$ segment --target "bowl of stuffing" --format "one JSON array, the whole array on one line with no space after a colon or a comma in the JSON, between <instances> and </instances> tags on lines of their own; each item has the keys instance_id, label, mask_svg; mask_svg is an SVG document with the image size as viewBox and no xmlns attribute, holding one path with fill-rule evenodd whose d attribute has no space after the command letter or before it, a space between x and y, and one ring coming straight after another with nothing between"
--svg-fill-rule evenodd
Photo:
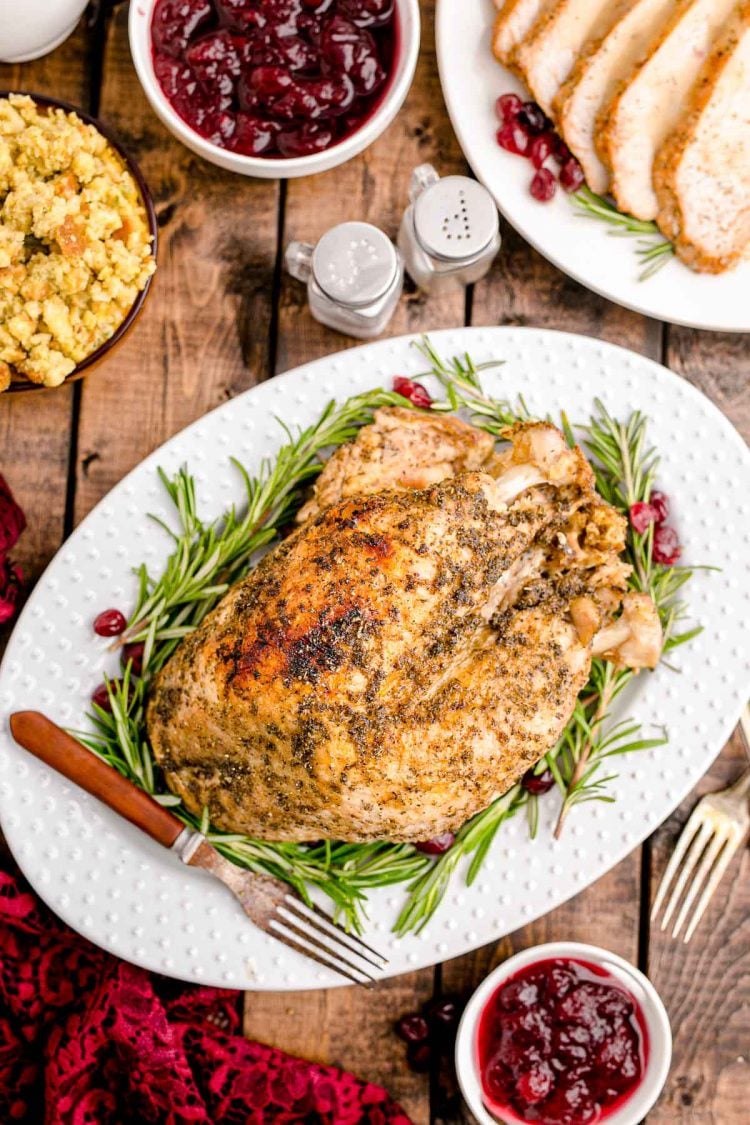
<instances>
[{"instance_id":1,"label":"bowl of stuffing","mask_svg":"<svg viewBox=\"0 0 750 1125\"><path fill-rule=\"evenodd\" d=\"M97 120L65 102L35 94L0 92L0 391L25 392L58 386L87 374L127 333L144 304L156 266L157 223L153 203L141 172L109 131Z\"/></svg>"}]
</instances>

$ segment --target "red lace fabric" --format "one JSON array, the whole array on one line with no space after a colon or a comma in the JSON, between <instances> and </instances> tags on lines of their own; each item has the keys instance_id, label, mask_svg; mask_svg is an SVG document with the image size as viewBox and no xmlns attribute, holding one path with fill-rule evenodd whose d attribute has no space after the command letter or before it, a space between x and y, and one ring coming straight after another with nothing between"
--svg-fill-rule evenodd
<instances>
[{"instance_id":1,"label":"red lace fabric","mask_svg":"<svg viewBox=\"0 0 750 1125\"><path fill-rule=\"evenodd\" d=\"M330 1123L334 1125L411 1125L409 1119L381 1088L334 1068L311 1064L239 1036L238 992L191 987L151 975L106 953L71 931L37 900L11 861L0 855L0 1121L5 1125L151 1125L266 1125Z\"/></svg>"}]
</instances>

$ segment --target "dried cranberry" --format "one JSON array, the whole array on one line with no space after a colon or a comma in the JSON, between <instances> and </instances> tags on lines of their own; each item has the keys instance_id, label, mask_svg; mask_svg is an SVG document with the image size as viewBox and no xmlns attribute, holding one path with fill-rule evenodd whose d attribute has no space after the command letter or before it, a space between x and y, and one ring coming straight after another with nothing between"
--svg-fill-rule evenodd
<instances>
[{"instance_id":1,"label":"dried cranberry","mask_svg":"<svg viewBox=\"0 0 750 1125\"><path fill-rule=\"evenodd\" d=\"M555 177L549 169L545 168L540 168L533 177L529 189L532 196L539 202L548 202L554 197L556 189Z\"/></svg>"},{"instance_id":2,"label":"dried cranberry","mask_svg":"<svg viewBox=\"0 0 750 1125\"><path fill-rule=\"evenodd\" d=\"M555 157L561 165L571 158L571 153L567 145L559 135L555 134Z\"/></svg>"},{"instance_id":3,"label":"dried cranberry","mask_svg":"<svg viewBox=\"0 0 750 1125\"><path fill-rule=\"evenodd\" d=\"M136 642L124 645L121 651L121 661L125 667L130 661L132 672L136 675L140 676L143 669L143 659L145 648L145 644L141 642Z\"/></svg>"},{"instance_id":4,"label":"dried cranberry","mask_svg":"<svg viewBox=\"0 0 750 1125\"><path fill-rule=\"evenodd\" d=\"M513 154L524 156L528 153L530 138L528 130L517 122L511 122L500 127L496 134L497 143L500 147Z\"/></svg>"},{"instance_id":5,"label":"dried cranberry","mask_svg":"<svg viewBox=\"0 0 750 1125\"><path fill-rule=\"evenodd\" d=\"M549 120L544 112L538 104L532 101L526 101L522 106L519 112L518 117L519 122L525 126L531 134L539 134L546 130L550 124Z\"/></svg>"},{"instance_id":6,"label":"dried cranberry","mask_svg":"<svg viewBox=\"0 0 750 1125\"><path fill-rule=\"evenodd\" d=\"M397 393L408 399L413 405L422 408L429 408L433 401L429 393L423 385L413 381L407 377L397 376L393 378L393 390Z\"/></svg>"},{"instance_id":7,"label":"dried cranberry","mask_svg":"<svg viewBox=\"0 0 750 1125\"><path fill-rule=\"evenodd\" d=\"M101 683L94 691L91 696L91 700L100 708L106 712L111 713L112 707L106 683Z\"/></svg>"},{"instance_id":8,"label":"dried cranberry","mask_svg":"<svg viewBox=\"0 0 750 1125\"><path fill-rule=\"evenodd\" d=\"M667 495L660 491L652 491L649 502L655 513L655 521L658 525L663 523L669 518L669 501Z\"/></svg>"},{"instance_id":9,"label":"dried cranberry","mask_svg":"<svg viewBox=\"0 0 750 1125\"><path fill-rule=\"evenodd\" d=\"M429 1026L427 1020L421 1015L417 1013L409 1013L399 1019L396 1025L396 1032L405 1042L412 1043L420 1043L426 1041L429 1036Z\"/></svg>"},{"instance_id":10,"label":"dried cranberry","mask_svg":"<svg viewBox=\"0 0 750 1125\"><path fill-rule=\"evenodd\" d=\"M534 137L530 144L528 154L534 167L539 170L553 153L553 142L549 135L545 133Z\"/></svg>"},{"instance_id":11,"label":"dried cranberry","mask_svg":"<svg viewBox=\"0 0 750 1125\"><path fill-rule=\"evenodd\" d=\"M443 854L449 850L455 842L455 835L450 832L446 832L435 837L427 841L416 843L415 848L422 853L430 855L439 855Z\"/></svg>"},{"instance_id":12,"label":"dried cranberry","mask_svg":"<svg viewBox=\"0 0 750 1125\"><path fill-rule=\"evenodd\" d=\"M93 623L94 632L98 635L104 637L112 637L121 635L124 631L127 625L126 617L117 609L109 609L100 613L95 619Z\"/></svg>"},{"instance_id":13,"label":"dried cranberry","mask_svg":"<svg viewBox=\"0 0 750 1125\"><path fill-rule=\"evenodd\" d=\"M197 31L207 23L213 14L213 9L210 0L157 0L154 9L152 21L152 35L155 46L168 54L179 57Z\"/></svg>"},{"instance_id":14,"label":"dried cranberry","mask_svg":"<svg viewBox=\"0 0 750 1125\"><path fill-rule=\"evenodd\" d=\"M431 1061L431 1049L428 1042L423 1042L419 1043L410 1043L407 1049L407 1060L408 1064L412 1070L419 1073L423 1073L429 1070Z\"/></svg>"},{"instance_id":15,"label":"dried cranberry","mask_svg":"<svg viewBox=\"0 0 750 1125\"><path fill-rule=\"evenodd\" d=\"M553 774L548 768L541 773L537 775L532 768L523 775L521 783L524 789L528 792L535 795L540 795L546 793L553 788L555 781Z\"/></svg>"},{"instance_id":16,"label":"dried cranberry","mask_svg":"<svg viewBox=\"0 0 750 1125\"><path fill-rule=\"evenodd\" d=\"M649 526L656 521L657 515L656 510L650 503L644 502L636 502L630 508L629 513L629 517L632 528L640 535L645 534Z\"/></svg>"},{"instance_id":17,"label":"dried cranberry","mask_svg":"<svg viewBox=\"0 0 750 1125\"><path fill-rule=\"evenodd\" d=\"M434 999L426 1005L425 1012L430 1024L435 1031L442 1035L454 1032L458 1025L461 1013L462 1007L458 999L451 997L443 997Z\"/></svg>"},{"instance_id":18,"label":"dried cranberry","mask_svg":"<svg viewBox=\"0 0 750 1125\"><path fill-rule=\"evenodd\" d=\"M575 158L571 156L562 163L559 174L559 180L562 187L566 192L571 193L578 191L584 182L584 176L582 168L580 164Z\"/></svg>"},{"instance_id":19,"label":"dried cranberry","mask_svg":"<svg viewBox=\"0 0 750 1125\"><path fill-rule=\"evenodd\" d=\"M679 542L677 534L672 528L662 524L655 529L653 539L652 555L653 561L659 564L668 566L675 565L682 555L682 548Z\"/></svg>"},{"instance_id":20,"label":"dried cranberry","mask_svg":"<svg viewBox=\"0 0 750 1125\"><path fill-rule=\"evenodd\" d=\"M280 153L284 156L290 157L303 156L322 151L330 147L334 137L333 131L324 125L313 122L309 122L294 130L285 130L278 133L277 140L277 146Z\"/></svg>"},{"instance_id":21,"label":"dried cranberry","mask_svg":"<svg viewBox=\"0 0 750 1125\"><path fill-rule=\"evenodd\" d=\"M495 110L498 120L502 124L514 123L523 107L523 103L520 97L513 93L507 93L498 97L495 103Z\"/></svg>"}]
</instances>

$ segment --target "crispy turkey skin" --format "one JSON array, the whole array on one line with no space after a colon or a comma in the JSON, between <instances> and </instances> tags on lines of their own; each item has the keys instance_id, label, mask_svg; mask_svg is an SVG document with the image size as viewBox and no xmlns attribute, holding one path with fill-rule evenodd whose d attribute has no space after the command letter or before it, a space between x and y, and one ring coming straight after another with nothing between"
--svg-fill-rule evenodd
<instances>
[{"instance_id":1,"label":"crispy turkey skin","mask_svg":"<svg viewBox=\"0 0 750 1125\"><path fill-rule=\"evenodd\" d=\"M551 425L518 426L510 450L496 458L485 444L469 441L472 461L481 454L491 472L463 472L422 489L371 491L369 495L347 495L341 464L335 467L338 498L312 516L230 592L196 632L185 640L155 682L148 712L149 739L169 785L195 814L207 806L214 826L270 840L422 840L457 827L507 789L556 742L589 675L593 635L620 603L628 571L616 556L624 541L624 520L596 497L590 468L579 450L568 450L561 434ZM362 468L356 441L350 446L357 474Z\"/></svg>"}]
</instances>

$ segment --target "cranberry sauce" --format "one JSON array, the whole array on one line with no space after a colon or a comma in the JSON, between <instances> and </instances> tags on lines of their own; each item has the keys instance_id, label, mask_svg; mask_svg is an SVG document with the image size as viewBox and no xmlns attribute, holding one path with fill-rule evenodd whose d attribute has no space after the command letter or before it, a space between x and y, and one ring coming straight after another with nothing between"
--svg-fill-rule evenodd
<instances>
[{"instance_id":1,"label":"cranberry sauce","mask_svg":"<svg viewBox=\"0 0 750 1125\"><path fill-rule=\"evenodd\" d=\"M398 45L398 24L393 0L156 0L151 29L154 71L163 93L182 119L199 134L222 148L250 156L297 157L325 150L356 131L375 112L383 97L394 68Z\"/></svg>"},{"instance_id":2,"label":"cranberry sauce","mask_svg":"<svg viewBox=\"0 0 750 1125\"><path fill-rule=\"evenodd\" d=\"M480 1018L477 1046L482 1086L487 1107L500 1119L554 1125L584 1125L605 1120L611 1112L629 1098L644 1076L648 1047L645 1020L637 1001L615 977L591 963L570 959L538 961L508 978L491 997Z\"/></svg>"}]
</instances>

